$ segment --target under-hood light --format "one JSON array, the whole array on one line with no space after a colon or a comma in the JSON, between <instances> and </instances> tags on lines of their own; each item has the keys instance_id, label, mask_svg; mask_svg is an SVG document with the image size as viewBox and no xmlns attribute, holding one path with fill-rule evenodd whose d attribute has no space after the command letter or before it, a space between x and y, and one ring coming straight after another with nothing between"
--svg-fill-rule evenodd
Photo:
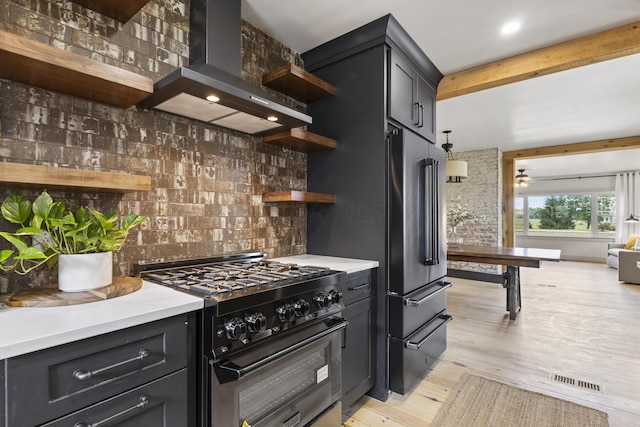
<instances>
[{"instance_id":1,"label":"under-hood light","mask_svg":"<svg viewBox=\"0 0 640 427\"><path fill-rule=\"evenodd\" d=\"M268 115L267 120L272 122L276 122L278 121L278 117L274 116L269 116Z\"/></svg>"},{"instance_id":2,"label":"under-hood light","mask_svg":"<svg viewBox=\"0 0 640 427\"><path fill-rule=\"evenodd\" d=\"M205 98L210 102L215 103L216 103L220 101L220 98L218 96L212 95L210 95Z\"/></svg>"}]
</instances>

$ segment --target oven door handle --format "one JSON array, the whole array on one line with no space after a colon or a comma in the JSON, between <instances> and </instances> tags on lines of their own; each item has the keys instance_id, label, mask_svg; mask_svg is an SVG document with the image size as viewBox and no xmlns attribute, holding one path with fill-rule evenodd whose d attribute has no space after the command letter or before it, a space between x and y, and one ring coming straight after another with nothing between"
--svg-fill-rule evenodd
<instances>
[{"instance_id":1,"label":"oven door handle","mask_svg":"<svg viewBox=\"0 0 640 427\"><path fill-rule=\"evenodd\" d=\"M293 352L309 344L333 333L342 330L347 327L348 323L345 319L339 318L331 318L327 329L313 335L295 343L288 347L275 352L261 359L244 366L239 366L229 360L219 363L216 370L219 382L222 384L239 380L246 375L255 370L277 359Z\"/></svg>"}]
</instances>

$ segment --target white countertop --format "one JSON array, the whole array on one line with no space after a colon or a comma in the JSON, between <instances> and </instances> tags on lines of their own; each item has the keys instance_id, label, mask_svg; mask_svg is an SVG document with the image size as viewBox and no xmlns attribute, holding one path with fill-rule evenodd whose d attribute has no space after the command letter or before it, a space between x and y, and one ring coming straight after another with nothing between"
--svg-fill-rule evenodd
<instances>
[{"instance_id":1,"label":"white countertop","mask_svg":"<svg viewBox=\"0 0 640 427\"><path fill-rule=\"evenodd\" d=\"M141 289L130 294L99 302L57 307L8 307L0 304L0 360L87 338L197 310L203 307L204 299L145 281ZM271 259L281 262L320 266L348 273L353 273L377 267L379 263L375 261L305 254Z\"/></svg>"},{"instance_id":2,"label":"white countertop","mask_svg":"<svg viewBox=\"0 0 640 427\"><path fill-rule=\"evenodd\" d=\"M0 306L0 360L122 329L197 310L203 307L204 300L166 287L148 282L143 282L141 289L130 294L103 301L68 306L52 307L12 307Z\"/></svg>"},{"instance_id":3,"label":"white countertop","mask_svg":"<svg viewBox=\"0 0 640 427\"><path fill-rule=\"evenodd\" d=\"M286 263L293 263L301 265L311 265L321 267L326 267L338 271L343 271L347 273L353 273L370 269L380 266L378 261L345 258L308 254L269 259L271 260Z\"/></svg>"}]
</instances>

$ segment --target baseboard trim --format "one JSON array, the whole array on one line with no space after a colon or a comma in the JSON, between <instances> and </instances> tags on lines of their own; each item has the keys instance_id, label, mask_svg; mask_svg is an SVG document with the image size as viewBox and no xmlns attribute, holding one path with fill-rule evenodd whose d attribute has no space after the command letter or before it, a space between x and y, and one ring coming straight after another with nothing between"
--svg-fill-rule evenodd
<instances>
[{"instance_id":1,"label":"baseboard trim","mask_svg":"<svg viewBox=\"0 0 640 427\"><path fill-rule=\"evenodd\" d=\"M502 284L504 279L502 274L496 274L454 269L447 269L447 276L457 278L472 280Z\"/></svg>"}]
</instances>

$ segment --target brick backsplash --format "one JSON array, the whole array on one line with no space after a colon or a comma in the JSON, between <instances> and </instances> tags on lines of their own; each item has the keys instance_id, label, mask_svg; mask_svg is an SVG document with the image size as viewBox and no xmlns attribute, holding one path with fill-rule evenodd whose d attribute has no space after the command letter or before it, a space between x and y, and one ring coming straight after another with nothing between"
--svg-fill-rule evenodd
<instances>
[{"instance_id":1,"label":"brick backsplash","mask_svg":"<svg viewBox=\"0 0 640 427\"><path fill-rule=\"evenodd\" d=\"M133 107L124 109L0 79L0 156L3 161L147 175L152 179L151 191L116 194L49 188L52 197L65 200L73 207L83 204L97 209L125 214L131 211L148 216L149 220L130 236L123 250L114 256L114 275L130 275L133 262L145 259L166 259L265 250L270 257L300 254L306 251L306 206L294 204L262 204L261 194L268 191L306 189L306 154L260 143L259 138L170 114ZM188 65L188 1L152 0L129 21L123 24L69 1L10 0L0 3L0 29L48 44L158 80L179 66ZM253 26L242 23L242 77L258 86L263 74L290 62L302 65L300 56ZM25 277L4 273L0 279L9 279L10 291L55 281L54 272L38 271ZM18 189L33 200L45 186L19 188L4 184L0 186L0 199ZM305 104L269 90L290 106L304 111ZM10 228L5 220L0 217L0 229ZM8 247L7 242L0 242L0 248Z\"/></svg>"},{"instance_id":2,"label":"brick backsplash","mask_svg":"<svg viewBox=\"0 0 640 427\"><path fill-rule=\"evenodd\" d=\"M502 170L501 166L502 154L498 149L489 149L454 153L455 160L463 160L468 162L468 177L460 183L446 183L447 203L451 203L459 196L470 212L485 218L477 224L466 224L457 228L457 232L464 240L464 244L487 246L501 246L502 223L501 216L502 206L501 202L502 186ZM447 268L499 274L502 267L493 265L449 261Z\"/></svg>"}]
</instances>

